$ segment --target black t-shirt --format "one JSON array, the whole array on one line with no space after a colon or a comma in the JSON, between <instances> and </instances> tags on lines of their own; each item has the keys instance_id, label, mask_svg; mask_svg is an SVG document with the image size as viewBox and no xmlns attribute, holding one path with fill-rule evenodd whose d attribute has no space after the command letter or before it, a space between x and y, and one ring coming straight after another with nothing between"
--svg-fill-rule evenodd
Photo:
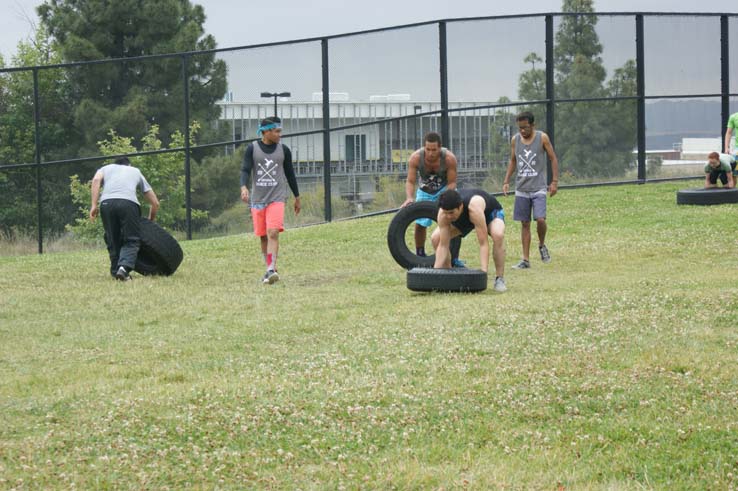
<instances>
[{"instance_id":1,"label":"black t-shirt","mask_svg":"<svg viewBox=\"0 0 738 491\"><path fill-rule=\"evenodd\" d=\"M481 189L462 189L458 191L462 199L463 205L462 213L456 221L451 224L458 229L464 237L474 229L474 225L471 221L469 215L469 204L471 199L475 196L480 196L486 201L485 212L486 222L489 223L492 219L492 212L496 210L502 210L502 206L497 199Z\"/></svg>"}]
</instances>

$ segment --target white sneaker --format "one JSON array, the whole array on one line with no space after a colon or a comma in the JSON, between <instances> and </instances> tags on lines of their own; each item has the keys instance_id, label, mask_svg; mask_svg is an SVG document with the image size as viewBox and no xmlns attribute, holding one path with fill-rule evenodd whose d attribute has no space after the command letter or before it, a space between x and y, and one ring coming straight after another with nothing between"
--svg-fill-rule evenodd
<instances>
[{"instance_id":1,"label":"white sneaker","mask_svg":"<svg viewBox=\"0 0 738 491\"><path fill-rule=\"evenodd\" d=\"M494 283L494 290L501 293L507 291L507 288L503 277L496 277Z\"/></svg>"}]
</instances>

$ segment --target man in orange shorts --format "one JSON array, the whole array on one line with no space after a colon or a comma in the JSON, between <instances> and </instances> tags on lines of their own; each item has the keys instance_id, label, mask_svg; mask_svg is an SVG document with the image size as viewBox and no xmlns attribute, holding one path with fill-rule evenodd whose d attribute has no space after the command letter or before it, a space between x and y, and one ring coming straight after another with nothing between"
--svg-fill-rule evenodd
<instances>
[{"instance_id":1,"label":"man in orange shorts","mask_svg":"<svg viewBox=\"0 0 738 491\"><path fill-rule=\"evenodd\" d=\"M277 116L261 120L257 134L262 140L249 144L245 152L241 173L241 200L250 204L254 228L254 234L260 238L263 257L266 265L266 272L262 279L264 284L272 284L280 279L276 268L279 243L279 233L284 230L284 215L285 203L288 198L287 187L289 187L295 197L294 208L295 214L299 214L301 206L297 181L293 167L290 149L281 143L281 121ZM252 169L254 173L254 182L249 193Z\"/></svg>"}]
</instances>

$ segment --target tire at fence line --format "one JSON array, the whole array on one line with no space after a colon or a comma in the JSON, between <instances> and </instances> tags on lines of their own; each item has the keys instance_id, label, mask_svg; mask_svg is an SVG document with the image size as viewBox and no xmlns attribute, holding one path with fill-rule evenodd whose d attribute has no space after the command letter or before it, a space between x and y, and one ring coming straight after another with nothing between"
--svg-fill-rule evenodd
<instances>
[{"instance_id":1,"label":"tire at fence line","mask_svg":"<svg viewBox=\"0 0 738 491\"><path fill-rule=\"evenodd\" d=\"M684 189L677 192L677 204L708 205L712 205L732 203L738 203L738 189L734 188L727 189L725 188L693 188L689 189Z\"/></svg>"},{"instance_id":2,"label":"tire at fence line","mask_svg":"<svg viewBox=\"0 0 738 491\"><path fill-rule=\"evenodd\" d=\"M145 275L163 275L167 276L173 274L183 260L183 252L177 240L165 230L156 223L145 218L141 218L140 230L141 244L134 270L140 274Z\"/></svg>"},{"instance_id":3,"label":"tire at fence line","mask_svg":"<svg viewBox=\"0 0 738 491\"><path fill-rule=\"evenodd\" d=\"M407 270L417 267L433 268L435 260L435 255L431 255L424 257L418 256L408 248L405 239L405 234L408 227L413 224L416 219L429 218L435 222L437 219L438 208L437 203L429 201L421 201L413 203L399 210L390 223L387 235L387 242L391 255L400 266Z\"/></svg>"},{"instance_id":4,"label":"tire at fence line","mask_svg":"<svg viewBox=\"0 0 738 491\"><path fill-rule=\"evenodd\" d=\"M418 268L413 268L407 272L407 288L413 291L464 292L477 292L484 291L487 287L487 273L477 269L456 268L444 269Z\"/></svg>"}]
</instances>

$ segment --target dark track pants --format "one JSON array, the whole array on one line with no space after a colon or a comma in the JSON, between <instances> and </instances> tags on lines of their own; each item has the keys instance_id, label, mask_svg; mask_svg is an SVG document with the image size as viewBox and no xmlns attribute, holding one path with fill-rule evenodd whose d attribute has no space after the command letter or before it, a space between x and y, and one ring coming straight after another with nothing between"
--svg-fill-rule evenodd
<instances>
[{"instance_id":1,"label":"dark track pants","mask_svg":"<svg viewBox=\"0 0 738 491\"><path fill-rule=\"evenodd\" d=\"M722 170L711 170L709 176L709 182L712 184L717 184L718 178L724 186L728 184L728 179L727 172ZM731 164L731 170L735 172L737 162L733 161Z\"/></svg>"},{"instance_id":2,"label":"dark track pants","mask_svg":"<svg viewBox=\"0 0 738 491\"><path fill-rule=\"evenodd\" d=\"M728 181L727 173L724 171L711 171L708 178L711 184L717 184L718 178L723 185L727 185Z\"/></svg>"},{"instance_id":3,"label":"dark track pants","mask_svg":"<svg viewBox=\"0 0 738 491\"><path fill-rule=\"evenodd\" d=\"M140 208L138 204L125 199L107 199L100 204L100 213L105 231L105 240L110 258L110 274L114 276L120 266L124 266L128 272L134 269L140 245Z\"/></svg>"}]
</instances>

